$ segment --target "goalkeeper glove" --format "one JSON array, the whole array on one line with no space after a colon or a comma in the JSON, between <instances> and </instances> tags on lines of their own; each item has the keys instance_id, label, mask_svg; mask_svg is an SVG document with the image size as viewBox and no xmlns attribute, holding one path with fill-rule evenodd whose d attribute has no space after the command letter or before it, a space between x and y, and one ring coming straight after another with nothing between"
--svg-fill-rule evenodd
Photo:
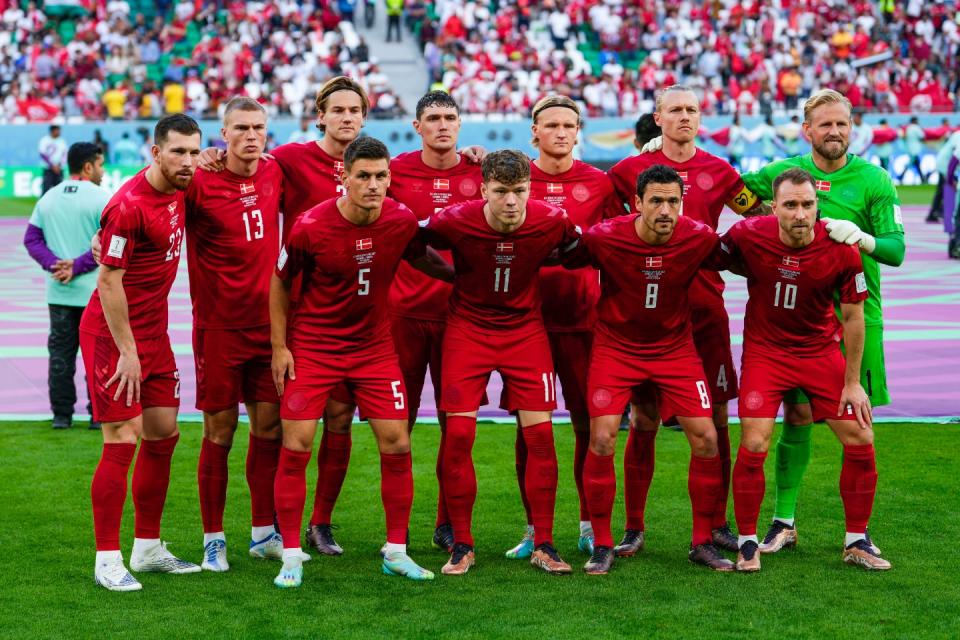
<instances>
[{"instance_id":1,"label":"goalkeeper glove","mask_svg":"<svg viewBox=\"0 0 960 640\"><path fill-rule=\"evenodd\" d=\"M876 239L871 235L862 230L853 222L846 220L838 220L827 218L821 218L827 223L826 228L829 233L830 239L836 242L851 245L857 244L862 250L868 254L872 254L876 247Z\"/></svg>"}]
</instances>

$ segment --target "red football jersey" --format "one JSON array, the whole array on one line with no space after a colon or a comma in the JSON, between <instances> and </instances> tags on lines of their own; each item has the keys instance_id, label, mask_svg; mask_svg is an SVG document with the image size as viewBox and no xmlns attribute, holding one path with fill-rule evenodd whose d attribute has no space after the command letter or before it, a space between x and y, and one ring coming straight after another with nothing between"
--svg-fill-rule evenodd
<instances>
[{"instance_id":1,"label":"red football jersey","mask_svg":"<svg viewBox=\"0 0 960 640\"><path fill-rule=\"evenodd\" d=\"M723 237L722 242L730 255L730 259L743 265L747 278L749 296L744 323L744 348L797 356L821 355L837 349L842 338L842 328L834 309L834 294L838 292L841 303L857 303L869 297L858 248L830 241L825 222L818 221L814 227L815 237L812 243L800 249L788 247L780 240L778 220L772 215L744 220L734 225Z\"/></svg>"},{"instance_id":2,"label":"red football jersey","mask_svg":"<svg viewBox=\"0 0 960 640\"><path fill-rule=\"evenodd\" d=\"M475 200L447 208L432 216L424 227L424 238L438 248L452 248L456 277L450 303L449 324L471 324L488 330L515 329L527 326L542 327L538 272L544 261L557 249L566 252L577 247L581 231L561 209L535 200L528 200L525 220L519 228L510 233L500 233L491 228L484 215L485 200Z\"/></svg>"},{"instance_id":3,"label":"red football jersey","mask_svg":"<svg viewBox=\"0 0 960 640\"><path fill-rule=\"evenodd\" d=\"M617 342L625 349L641 355L645 358L664 357L688 343L692 345L692 328L688 288L702 264L713 264L723 259L719 238L711 228L688 217L679 217L670 240L661 245L650 245L639 238L635 226L636 214L609 220L588 230L584 236L584 246L592 262L601 272L602 292L598 307L596 334Z\"/></svg>"},{"instance_id":4,"label":"red football jersey","mask_svg":"<svg viewBox=\"0 0 960 640\"><path fill-rule=\"evenodd\" d=\"M716 230L723 207L727 205L735 212L741 214L753 207L757 200L756 196L746 187L736 170L726 161L699 148L691 159L682 163L673 162L661 151L641 154L623 159L611 168L609 174L615 189L622 202L627 205L632 213L637 213L635 206L636 184L639 175L651 166L659 164L674 168L684 180L684 191L682 215L690 217ZM722 305L723 280L717 272L704 270L694 282L690 299L694 309Z\"/></svg>"},{"instance_id":5,"label":"red football jersey","mask_svg":"<svg viewBox=\"0 0 960 640\"><path fill-rule=\"evenodd\" d=\"M187 256L195 326L204 329L238 329L269 325L268 304L270 276L279 251L280 235L279 211L282 188L282 174L276 161L261 159L255 174L249 177L241 177L227 170L212 172L198 170L186 194L186 230Z\"/></svg>"},{"instance_id":6,"label":"red football jersey","mask_svg":"<svg viewBox=\"0 0 960 640\"><path fill-rule=\"evenodd\" d=\"M145 168L124 184L110 200L101 217L102 264L125 270L123 287L127 300L129 320L134 337L138 339L159 337L167 333L168 325L168 295L176 276L184 231L184 193L179 191L169 194L159 192L147 181ZM102 307L99 292L95 290L82 318L81 329L104 336L111 336Z\"/></svg>"},{"instance_id":7,"label":"red football jersey","mask_svg":"<svg viewBox=\"0 0 960 640\"><path fill-rule=\"evenodd\" d=\"M328 199L344 195L345 189L341 181L341 173L344 168L342 158L335 158L324 151L316 140L302 143L287 143L276 148L270 152L279 164L284 176L284 187L282 203L284 239L287 237L295 221L302 213Z\"/></svg>"},{"instance_id":8,"label":"red football jersey","mask_svg":"<svg viewBox=\"0 0 960 640\"><path fill-rule=\"evenodd\" d=\"M386 198L380 215L374 223L361 226L345 220L333 198L320 204L304 213L294 225L277 262L276 273L282 279L289 280L301 273L303 283L299 303L293 310L288 329L289 345L313 351L347 351L365 348L387 340L392 347L387 302L388 291L401 258L415 259L423 255L426 250L417 237L418 221L408 207Z\"/></svg>"},{"instance_id":9,"label":"red football jersey","mask_svg":"<svg viewBox=\"0 0 960 640\"><path fill-rule=\"evenodd\" d=\"M388 196L408 206L420 220L425 220L438 211L445 207L479 197L480 185L482 181L480 165L468 162L463 156L457 165L447 170L436 170L422 163L420 150L401 154L390 162L391 180ZM446 319L452 285L427 275L402 262L399 267L390 292L390 302L391 312L399 316L423 320L442 321ZM441 255L448 261L452 260L449 251L440 251Z\"/></svg>"},{"instance_id":10,"label":"red football jersey","mask_svg":"<svg viewBox=\"0 0 960 640\"><path fill-rule=\"evenodd\" d=\"M614 191L610 180L605 173L577 159L569 170L555 175L544 172L535 163L531 163L531 198L547 202L564 210L573 222L585 230L607 218L623 215L625 211ZM596 304L600 296L599 275L595 269L588 267L572 270L557 266L543 268L540 272L540 283L544 324L549 331L590 331L596 320Z\"/></svg>"}]
</instances>

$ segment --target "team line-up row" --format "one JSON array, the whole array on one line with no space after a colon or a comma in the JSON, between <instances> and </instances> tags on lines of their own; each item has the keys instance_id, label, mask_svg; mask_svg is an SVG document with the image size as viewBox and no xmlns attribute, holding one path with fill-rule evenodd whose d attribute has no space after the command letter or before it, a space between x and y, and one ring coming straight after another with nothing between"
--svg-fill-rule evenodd
<instances>
[{"instance_id":1,"label":"team line-up row","mask_svg":"<svg viewBox=\"0 0 960 640\"><path fill-rule=\"evenodd\" d=\"M154 163L124 185L101 213L99 282L81 321L81 343L96 419L103 422L104 450L92 484L98 584L117 591L141 588L123 564L118 535L128 470L140 441L133 481L136 520L131 569L177 573L228 570L223 520L227 459L241 402L247 403L251 426L247 471L252 507L251 555L283 559L276 586L299 587L304 572L300 530L306 495L305 478L319 417L324 419L316 497L306 539L321 554L342 554L329 525L350 456L350 424L356 406L374 429L380 452L386 531L383 572L419 580L435 577L405 553L413 488L409 437L429 367L443 428L436 466L440 492L434 542L451 553L443 574L464 575L475 562L471 520L477 485L470 452L489 374L499 370L504 382L502 406L518 415L517 473L529 527L520 544L506 553L549 573L571 572L552 544L557 472L551 418L559 375L576 437L574 472L580 503L580 548L590 554L586 573L607 574L615 556L631 556L644 546L643 511L653 469L653 437L661 418L679 422L691 445L689 484L693 518L690 560L719 571L759 571L761 554L796 544L795 495L809 456L810 423L825 420L845 447L839 487L847 519L843 561L873 569L890 568L866 533L877 481L870 407L888 402L882 354L878 261L897 265L903 258L903 233L896 193L880 169L846 153L851 106L836 92L822 91L804 105L804 126L814 151L741 177L725 162L695 147L700 115L695 94L681 86L662 91L653 118L662 131L651 152L626 159L606 174L572 158L582 119L577 104L561 95L544 98L533 110L534 161L515 151L456 150L459 116L456 103L440 91L423 96L414 123L424 148L392 159L382 142L358 135L367 106L362 90L347 78L334 78L317 93L319 142L285 145L263 158L267 114L255 101L235 97L224 113L225 154L202 152L197 124L184 115L163 118L155 130ZM185 234L193 304L197 405L204 413L204 438L197 470L205 541L201 566L174 557L160 540L159 527L175 442L179 379L167 334L167 303ZM740 381L732 360L720 269L745 275L749 290ZM755 532L764 490L763 466L780 402L785 402L787 428L778 446L777 505L773 525L761 541ZM614 546L609 522L616 488L613 456L620 416L628 402L633 405L625 466L626 532ZM726 405L737 396L743 432L732 468ZM724 205L747 217L720 238L714 230ZM731 476L738 536L726 522Z\"/></svg>"}]
</instances>

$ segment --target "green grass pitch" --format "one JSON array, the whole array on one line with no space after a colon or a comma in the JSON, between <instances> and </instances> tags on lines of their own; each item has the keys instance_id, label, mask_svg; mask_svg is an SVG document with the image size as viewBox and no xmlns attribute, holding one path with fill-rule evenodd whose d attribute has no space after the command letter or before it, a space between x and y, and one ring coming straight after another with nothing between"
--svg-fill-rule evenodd
<instances>
[{"instance_id":1,"label":"green grass pitch","mask_svg":"<svg viewBox=\"0 0 960 640\"><path fill-rule=\"evenodd\" d=\"M578 570L586 558L576 551L576 495L571 475L572 437L566 424L555 427L561 477L555 540L560 552L577 570L572 577L551 577L502 554L518 540L523 524L513 467L513 428L481 423L474 453L480 490L474 518L478 565L463 578L439 576L446 555L429 547L437 493L433 466L439 433L435 426L418 425L413 440L416 493L411 529L410 555L439 574L433 583L416 583L380 574L378 550L384 535L376 446L367 426L355 427L352 463L334 518L345 556L307 562L303 588L284 592L271 585L280 564L248 557L249 505L243 471L247 434L242 425L233 451L226 521L231 572L181 576L141 575L142 593L114 594L93 585L92 574L94 551L89 496L90 479L100 453L100 434L80 429L54 433L47 423L6 423L0 473L0 547L4 559L0 592L0 638L284 638L288 637L473 638L508 637L540 638L659 637L696 638L955 638L960 636L960 590L951 546L957 523L956 454L960 444L958 425L882 424L876 427L880 482L870 533L895 567L884 574L871 574L839 562L844 520L837 487L841 449L826 427L817 427L812 461L801 496L798 524L800 547L764 559L763 572L753 575L716 574L686 562L690 517L686 488L687 446L682 434L663 430L657 438L657 467L647 512L648 548L636 557L618 562L608 577L588 577ZM201 426L185 422L174 462L162 533L174 552L198 563L202 552L196 476ZM132 542L132 507L128 496L122 538L125 558ZM760 517L763 529L773 509L770 490ZM622 491L615 512L615 536L623 523ZM768 489L773 487L773 459L767 463ZM312 487L316 468L312 463L307 486Z\"/></svg>"}]
</instances>

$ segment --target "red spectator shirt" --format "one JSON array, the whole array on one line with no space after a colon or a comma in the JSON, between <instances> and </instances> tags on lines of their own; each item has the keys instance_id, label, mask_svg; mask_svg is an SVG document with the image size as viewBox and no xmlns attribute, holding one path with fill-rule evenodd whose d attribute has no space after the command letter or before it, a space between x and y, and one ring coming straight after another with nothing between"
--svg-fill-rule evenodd
<instances>
[{"instance_id":1,"label":"red spectator shirt","mask_svg":"<svg viewBox=\"0 0 960 640\"><path fill-rule=\"evenodd\" d=\"M186 242L191 295L195 327L203 329L238 329L270 325L268 304L270 277L280 246L280 228L279 211L283 180L278 162L261 158L254 176L243 177L226 170L215 172L198 170L186 194Z\"/></svg>"},{"instance_id":2,"label":"red spectator shirt","mask_svg":"<svg viewBox=\"0 0 960 640\"><path fill-rule=\"evenodd\" d=\"M834 293L839 292L840 303L858 303L869 297L858 248L830 241L825 222L818 221L814 228L815 237L812 243L800 249L788 247L779 238L779 222L773 215L740 220L723 236L722 243L732 261L743 266L746 274L749 294L744 323L744 350L768 354L807 357L822 355L836 350L842 338L842 328L834 309Z\"/></svg>"},{"instance_id":3,"label":"red spectator shirt","mask_svg":"<svg viewBox=\"0 0 960 640\"><path fill-rule=\"evenodd\" d=\"M277 160L283 173L284 181L284 190L281 209L284 215L283 229L285 238L289 234L294 222L302 213L324 201L346 194L341 181L341 173L344 168L342 158L335 158L324 151L316 140L302 143L288 143L280 146L271 151L271 155Z\"/></svg>"},{"instance_id":4,"label":"red spectator shirt","mask_svg":"<svg viewBox=\"0 0 960 640\"><path fill-rule=\"evenodd\" d=\"M102 247L101 264L125 270L122 283L127 302L130 326L135 339L157 338L166 334L168 327L168 295L176 276L184 231L184 193L180 191L169 194L159 192L145 179L147 169L143 169L124 184L110 200L101 216L101 239ZM103 336L111 336L102 307L99 291L95 290L82 318L81 330Z\"/></svg>"},{"instance_id":5,"label":"red spectator shirt","mask_svg":"<svg viewBox=\"0 0 960 640\"><path fill-rule=\"evenodd\" d=\"M449 324L475 326L488 331L512 330L526 328L543 331L538 271L555 249L565 252L573 251L579 243L580 230L562 210L543 202L528 200L525 219L519 228L510 233L497 232L489 224L484 215L485 200L474 200L447 208L432 216L424 226L424 237L433 247L452 249L456 276L450 303Z\"/></svg>"},{"instance_id":6,"label":"red spectator shirt","mask_svg":"<svg viewBox=\"0 0 960 640\"><path fill-rule=\"evenodd\" d=\"M671 238L662 245L650 245L639 237L635 227L636 214L608 220L588 230L584 236L584 247L593 265L601 270L602 293L598 306L598 320L595 331L596 336L613 342L625 350L645 358L667 357L676 349L693 344L689 291L690 285L702 264L712 264L723 260L719 238L711 228L688 217L679 217Z\"/></svg>"},{"instance_id":7,"label":"red spectator shirt","mask_svg":"<svg viewBox=\"0 0 960 640\"><path fill-rule=\"evenodd\" d=\"M563 173L552 175L543 171L535 163L531 163L531 198L547 202L564 210L574 223L585 230L607 218L623 215L625 211L614 191L610 180L605 173L577 159L571 168ZM561 332L590 331L596 322L595 308L600 295L599 274L590 266L574 270L558 266L541 268L540 283L544 324L548 331Z\"/></svg>"},{"instance_id":8,"label":"red spectator shirt","mask_svg":"<svg viewBox=\"0 0 960 640\"><path fill-rule=\"evenodd\" d=\"M407 207L388 198L384 200L380 216L371 225L357 225L343 218L334 197L308 210L295 223L277 262L276 275L287 282L301 274L303 284L299 303L293 310L288 329L290 348L326 352L354 351L387 344L392 348L386 298L400 259L416 259L426 252L418 237L418 221Z\"/></svg>"},{"instance_id":9,"label":"red spectator shirt","mask_svg":"<svg viewBox=\"0 0 960 640\"><path fill-rule=\"evenodd\" d=\"M724 205L729 206L735 213L742 214L752 208L757 201L756 197L745 185L736 170L726 161L699 148L691 159L682 163L672 162L661 150L654 153L644 153L621 160L609 170L610 177L619 196L632 213L637 213L635 206L636 182L640 173L654 165L665 165L676 169L684 181L684 191L682 215L690 217L716 230ZM724 283L718 272L704 270L694 282L691 291L691 304L698 309L722 306Z\"/></svg>"},{"instance_id":10,"label":"red spectator shirt","mask_svg":"<svg viewBox=\"0 0 960 640\"><path fill-rule=\"evenodd\" d=\"M460 163L447 170L432 169L423 163L420 150L401 154L390 162L391 180L388 196L408 206L420 220L425 220L445 207L479 197L482 179L480 166L469 162L461 156ZM452 285L427 275L402 262L399 267L389 296L391 312L402 317L441 322L446 320ZM441 255L449 262L452 258L449 251L440 251Z\"/></svg>"}]
</instances>

